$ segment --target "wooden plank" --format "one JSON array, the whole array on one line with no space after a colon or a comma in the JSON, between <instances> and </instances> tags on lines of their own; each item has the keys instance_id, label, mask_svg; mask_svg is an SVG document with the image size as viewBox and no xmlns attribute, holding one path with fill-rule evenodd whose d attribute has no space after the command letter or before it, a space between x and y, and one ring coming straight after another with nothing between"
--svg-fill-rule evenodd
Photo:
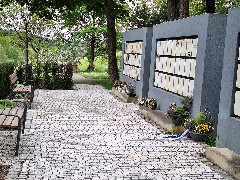
<instances>
[{"instance_id":1,"label":"wooden plank","mask_svg":"<svg viewBox=\"0 0 240 180\"><path fill-rule=\"evenodd\" d=\"M16 73L12 73L14 74L10 75L10 79L12 85L13 84L18 80L17 74Z\"/></svg>"},{"instance_id":2,"label":"wooden plank","mask_svg":"<svg viewBox=\"0 0 240 180\"><path fill-rule=\"evenodd\" d=\"M13 92L18 93L30 93L31 91L31 86L27 86L19 85L13 90Z\"/></svg>"},{"instance_id":3,"label":"wooden plank","mask_svg":"<svg viewBox=\"0 0 240 180\"><path fill-rule=\"evenodd\" d=\"M24 114L24 109L17 109L16 115L18 115L22 120L23 122L23 118L22 118ZM11 127L13 128L17 128L18 126L18 120L20 120L16 117L15 117L12 122Z\"/></svg>"},{"instance_id":4,"label":"wooden plank","mask_svg":"<svg viewBox=\"0 0 240 180\"><path fill-rule=\"evenodd\" d=\"M6 117L5 115L0 115L0 126L1 128L4 121L5 121Z\"/></svg>"},{"instance_id":5,"label":"wooden plank","mask_svg":"<svg viewBox=\"0 0 240 180\"><path fill-rule=\"evenodd\" d=\"M5 123L6 117L5 115L0 115L1 119L0 120L0 125L2 128L4 121ZM1 109L1 113L4 114L9 114L9 113L11 110L11 108L7 108L5 109Z\"/></svg>"},{"instance_id":6,"label":"wooden plank","mask_svg":"<svg viewBox=\"0 0 240 180\"><path fill-rule=\"evenodd\" d=\"M2 127L11 127L12 122L14 119L14 117L13 116L7 116L5 121L3 122ZM15 115L17 111L17 108L15 108L11 109L11 111L9 113L9 115L12 114L10 115Z\"/></svg>"}]
</instances>

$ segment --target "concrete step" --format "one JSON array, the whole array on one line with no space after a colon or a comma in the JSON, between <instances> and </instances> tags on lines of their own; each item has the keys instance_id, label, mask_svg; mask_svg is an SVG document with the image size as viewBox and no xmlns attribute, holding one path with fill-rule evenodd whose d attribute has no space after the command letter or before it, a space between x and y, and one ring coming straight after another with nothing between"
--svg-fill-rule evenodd
<instances>
[{"instance_id":1,"label":"concrete step","mask_svg":"<svg viewBox=\"0 0 240 180\"><path fill-rule=\"evenodd\" d=\"M235 178L238 179L240 179L240 155L237 154L227 148L226 148L207 147L206 148L205 154L207 158L224 170Z\"/></svg>"}]
</instances>

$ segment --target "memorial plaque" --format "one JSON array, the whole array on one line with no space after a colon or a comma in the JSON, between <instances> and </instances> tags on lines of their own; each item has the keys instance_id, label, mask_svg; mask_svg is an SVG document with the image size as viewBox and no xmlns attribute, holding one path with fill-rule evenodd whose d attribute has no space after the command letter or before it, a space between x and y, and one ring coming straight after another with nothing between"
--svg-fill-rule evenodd
<instances>
[{"instance_id":1,"label":"memorial plaque","mask_svg":"<svg viewBox=\"0 0 240 180\"><path fill-rule=\"evenodd\" d=\"M189 87L189 95L193 95L194 85L194 80L190 80Z\"/></svg>"},{"instance_id":2,"label":"memorial plaque","mask_svg":"<svg viewBox=\"0 0 240 180\"><path fill-rule=\"evenodd\" d=\"M174 68L174 73L178 75L180 74L180 69L181 59L180 58L176 58L176 60Z\"/></svg>"},{"instance_id":3,"label":"memorial plaque","mask_svg":"<svg viewBox=\"0 0 240 180\"><path fill-rule=\"evenodd\" d=\"M182 49L180 42L180 40L176 41L176 47L175 56L180 56L181 54L181 47Z\"/></svg>"},{"instance_id":4,"label":"memorial plaque","mask_svg":"<svg viewBox=\"0 0 240 180\"><path fill-rule=\"evenodd\" d=\"M176 56L176 46L177 40L172 40L171 54L172 56Z\"/></svg>"},{"instance_id":5,"label":"memorial plaque","mask_svg":"<svg viewBox=\"0 0 240 180\"><path fill-rule=\"evenodd\" d=\"M187 48L187 43L185 39L181 40L181 47L180 56L184 56L185 57L186 56Z\"/></svg>"},{"instance_id":6,"label":"memorial plaque","mask_svg":"<svg viewBox=\"0 0 240 180\"><path fill-rule=\"evenodd\" d=\"M183 81L184 79L183 78L179 78L178 90L178 94L181 95L183 94L183 89L184 85L183 87Z\"/></svg>"},{"instance_id":7,"label":"memorial plaque","mask_svg":"<svg viewBox=\"0 0 240 180\"><path fill-rule=\"evenodd\" d=\"M172 48L172 42L173 44L172 40L168 40L167 43L167 49L165 55L173 55L171 54Z\"/></svg>"},{"instance_id":8,"label":"memorial plaque","mask_svg":"<svg viewBox=\"0 0 240 180\"><path fill-rule=\"evenodd\" d=\"M179 66L179 75L184 75L184 71L185 59L181 59L181 62Z\"/></svg>"},{"instance_id":9,"label":"memorial plaque","mask_svg":"<svg viewBox=\"0 0 240 180\"><path fill-rule=\"evenodd\" d=\"M175 58L169 58L171 66L169 72L169 73L174 74Z\"/></svg>"},{"instance_id":10,"label":"memorial plaque","mask_svg":"<svg viewBox=\"0 0 240 180\"><path fill-rule=\"evenodd\" d=\"M173 92L174 86L174 76L170 76L169 89L169 91Z\"/></svg>"},{"instance_id":11,"label":"memorial plaque","mask_svg":"<svg viewBox=\"0 0 240 180\"><path fill-rule=\"evenodd\" d=\"M192 57L193 44L192 39L186 39L187 46L186 47L186 53L188 57Z\"/></svg>"},{"instance_id":12,"label":"memorial plaque","mask_svg":"<svg viewBox=\"0 0 240 180\"><path fill-rule=\"evenodd\" d=\"M190 95L189 90L189 86L190 80L188 79L184 79L184 85L183 92L183 96L187 96Z\"/></svg>"},{"instance_id":13,"label":"memorial plaque","mask_svg":"<svg viewBox=\"0 0 240 180\"><path fill-rule=\"evenodd\" d=\"M191 71L190 76L193 78L195 78L195 70L196 64L196 60L192 59L191 66Z\"/></svg>"},{"instance_id":14,"label":"memorial plaque","mask_svg":"<svg viewBox=\"0 0 240 180\"><path fill-rule=\"evenodd\" d=\"M185 76L190 77L191 73L191 64L192 60L190 59L186 59L185 72Z\"/></svg>"},{"instance_id":15,"label":"memorial plaque","mask_svg":"<svg viewBox=\"0 0 240 180\"><path fill-rule=\"evenodd\" d=\"M234 114L237 116L240 116L240 91L236 91L235 96L234 110Z\"/></svg>"},{"instance_id":16,"label":"memorial plaque","mask_svg":"<svg viewBox=\"0 0 240 180\"><path fill-rule=\"evenodd\" d=\"M238 57L239 62L240 60L240 48L239 46Z\"/></svg>"},{"instance_id":17,"label":"memorial plaque","mask_svg":"<svg viewBox=\"0 0 240 180\"><path fill-rule=\"evenodd\" d=\"M240 88L240 64L238 64L238 67L236 81L236 87Z\"/></svg>"},{"instance_id":18,"label":"memorial plaque","mask_svg":"<svg viewBox=\"0 0 240 180\"><path fill-rule=\"evenodd\" d=\"M197 49L198 39L193 39L193 46L192 53L192 57L196 57L197 55Z\"/></svg>"}]
</instances>

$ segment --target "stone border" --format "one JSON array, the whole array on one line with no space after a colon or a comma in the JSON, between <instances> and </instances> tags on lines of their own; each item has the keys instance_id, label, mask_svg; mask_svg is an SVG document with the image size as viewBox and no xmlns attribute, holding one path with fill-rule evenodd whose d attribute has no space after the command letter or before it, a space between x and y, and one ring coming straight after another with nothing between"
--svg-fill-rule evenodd
<instances>
[{"instance_id":1,"label":"stone border","mask_svg":"<svg viewBox=\"0 0 240 180\"><path fill-rule=\"evenodd\" d=\"M206 147L205 156L206 154L207 159L211 160L213 162L228 173L234 177L238 179L240 179L240 156L232 151L226 148L220 148L210 147Z\"/></svg>"},{"instance_id":2,"label":"stone border","mask_svg":"<svg viewBox=\"0 0 240 180\"><path fill-rule=\"evenodd\" d=\"M148 108L143 106L139 106L139 111L147 118L153 121L154 122L166 131L175 134L180 134L184 132L184 128L181 126L176 126L168 119L166 117L165 113L159 110L152 110Z\"/></svg>"},{"instance_id":3,"label":"stone border","mask_svg":"<svg viewBox=\"0 0 240 180\"><path fill-rule=\"evenodd\" d=\"M138 102L138 98L136 97L129 97L127 94L119 92L117 89L113 88L112 87L112 91L113 95L114 95L121 99L123 102L128 103L132 103L137 104Z\"/></svg>"}]
</instances>

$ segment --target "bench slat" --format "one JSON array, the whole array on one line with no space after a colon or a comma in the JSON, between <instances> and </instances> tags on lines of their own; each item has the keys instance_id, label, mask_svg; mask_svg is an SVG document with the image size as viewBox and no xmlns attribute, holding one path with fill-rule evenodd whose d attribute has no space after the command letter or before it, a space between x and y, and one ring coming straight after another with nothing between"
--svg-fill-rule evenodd
<instances>
[{"instance_id":1,"label":"bench slat","mask_svg":"<svg viewBox=\"0 0 240 180\"><path fill-rule=\"evenodd\" d=\"M1 127L3 122L5 121L6 117L5 115L0 115L0 127Z\"/></svg>"},{"instance_id":2,"label":"bench slat","mask_svg":"<svg viewBox=\"0 0 240 180\"><path fill-rule=\"evenodd\" d=\"M16 73L12 73L14 74L10 75L10 79L12 85L13 84L18 80L17 74Z\"/></svg>"},{"instance_id":3,"label":"bench slat","mask_svg":"<svg viewBox=\"0 0 240 180\"><path fill-rule=\"evenodd\" d=\"M24 115L24 109L17 109L16 115L18 115L22 120L23 122L23 118L22 118ZM15 126L17 129L18 125L18 120L20 120L16 117L15 117L12 122L11 126L14 128Z\"/></svg>"},{"instance_id":4,"label":"bench slat","mask_svg":"<svg viewBox=\"0 0 240 180\"><path fill-rule=\"evenodd\" d=\"M0 127L18 128L18 118L16 117L11 116L7 116L1 115L0 118ZM24 109L13 108L13 109L8 108L6 109L2 111L5 114L8 114L17 115L22 118L24 114ZM10 112L6 113L8 110L10 110L8 111ZM6 110L7 110L6 112L5 110Z\"/></svg>"},{"instance_id":5,"label":"bench slat","mask_svg":"<svg viewBox=\"0 0 240 180\"><path fill-rule=\"evenodd\" d=\"M31 91L31 86L27 86L19 85L12 91L15 93L30 93Z\"/></svg>"},{"instance_id":6,"label":"bench slat","mask_svg":"<svg viewBox=\"0 0 240 180\"><path fill-rule=\"evenodd\" d=\"M14 117L12 116L7 116L4 122L2 123L2 127L11 127L12 125L11 126L13 119L14 121ZM12 110L8 113L14 115L15 115L17 111L17 110L15 107L14 109L10 109Z\"/></svg>"}]
</instances>

